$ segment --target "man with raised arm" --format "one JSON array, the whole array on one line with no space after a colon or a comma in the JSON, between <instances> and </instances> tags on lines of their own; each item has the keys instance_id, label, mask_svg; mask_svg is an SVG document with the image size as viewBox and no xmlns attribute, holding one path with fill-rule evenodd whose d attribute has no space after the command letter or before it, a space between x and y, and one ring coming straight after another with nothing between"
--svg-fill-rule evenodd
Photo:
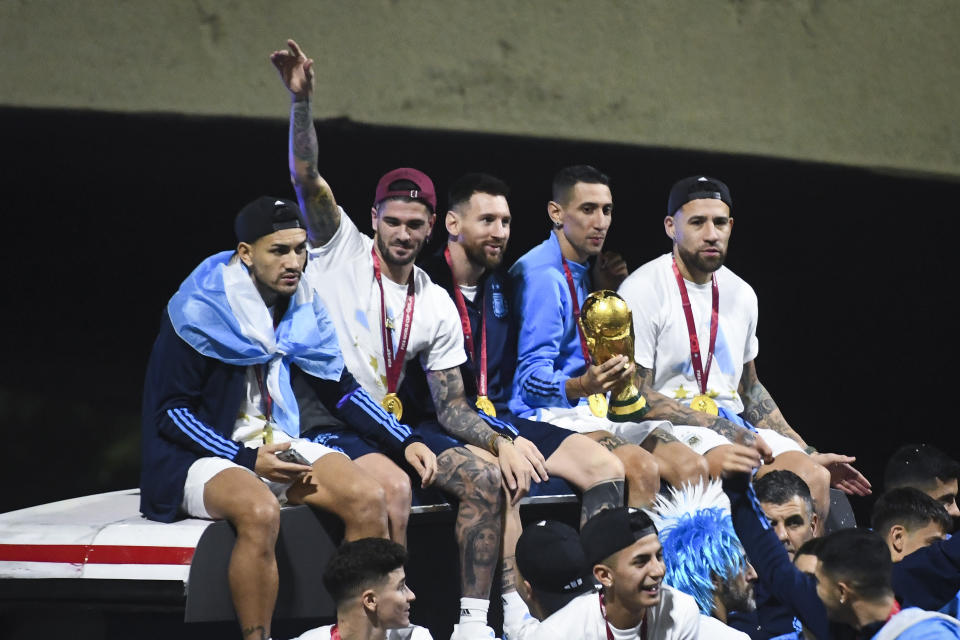
<instances>
[{"instance_id":1,"label":"man with raised arm","mask_svg":"<svg viewBox=\"0 0 960 640\"><path fill-rule=\"evenodd\" d=\"M397 394L407 360L419 358L426 373L440 428L420 431L438 458L437 486L459 500L456 528L460 557L462 595L460 619L453 638L486 638L493 634L486 624L490 590L497 563L503 503L500 474L514 501L521 499L533 477L546 478L542 456L531 442L499 431L481 418L466 399L459 366L466 360L459 320L453 300L413 263L431 231L435 218L436 198L432 180L417 169L402 168L388 172L378 182L371 214L374 238L364 235L336 203L331 188L319 174L317 165L319 150L311 113L313 61L308 59L293 40L288 40L289 50L276 51L270 56L292 96L289 161L292 179L305 216L311 251L306 273L332 315L346 363L375 400L399 416L403 406ZM389 459L375 461L377 466L389 468Z\"/></svg>"},{"instance_id":2,"label":"man with raised arm","mask_svg":"<svg viewBox=\"0 0 960 640\"><path fill-rule=\"evenodd\" d=\"M632 358L620 354L601 362L593 362L578 320L582 304L592 290L594 275L610 275L595 268L591 274L591 259L599 259L612 219L613 203L608 177L591 166L580 165L564 168L556 174L547 211L554 229L547 240L525 254L510 268L519 316L518 361L510 407L515 414L585 433L606 431L613 433L602 441L611 448L630 442L641 444L646 453L642 465L658 467L660 477L676 487L685 482L697 483L708 476L707 462L671 435L668 420L676 417L677 407L668 406L664 413L660 395L642 388L645 406L637 412L637 420L614 422L607 417L606 394L636 377ZM717 420L715 428L739 429L726 421ZM743 428L741 437L752 440L752 434Z\"/></svg>"},{"instance_id":3,"label":"man with raised arm","mask_svg":"<svg viewBox=\"0 0 960 640\"><path fill-rule=\"evenodd\" d=\"M850 494L869 494L869 482L849 464L853 457L819 453L792 429L756 375L757 337L757 297L750 286L723 265L733 225L730 191L720 180L705 176L693 176L677 181L670 191L664 227L674 250L641 266L620 285L619 292L632 309L635 332L635 359L643 385L662 394L660 416L672 421L674 435L707 459L712 475L718 475L727 448L753 437L752 428L774 459L760 471L761 475L772 469L791 469L809 485L821 523L828 512L830 483Z\"/></svg>"},{"instance_id":4,"label":"man with raised arm","mask_svg":"<svg viewBox=\"0 0 960 640\"><path fill-rule=\"evenodd\" d=\"M482 419L534 442L544 457L547 473L569 481L582 495L581 524L601 509L623 505L624 491L624 466L615 455L590 438L544 422L525 420L514 415L508 408L516 359L516 320L506 271L500 266L509 240L511 225L511 212L507 201L508 187L504 182L487 174L469 173L456 180L449 189L448 210L445 221L449 241L436 254L422 258L420 264L435 283L443 287L455 302L460 318L462 338L467 352L467 362L460 367L468 397L480 410ZM422 369L414 365L405 382L405 394L424 414L427 421L435 420L435 413ZM628 488L631 504L648 505L659 483L656 470L630 469ZM622 447L624 463L633 461L629 449L639 449L635 444Z\"/></svg>"},{"instance_id":5,"label":"man with raised arm","mask_svg":"<svg viewBox=\"0 0 960 640\"><path fill-rule=\"evenodd\" d=\"M229 520L238 535L230 558L228 583L244 639L268 639L279 582L275 554L281 503L306 504L333 512L344 520L346 539L387 536L387 518L383 491L344 455L315 441L317 434L301 431L297 403L289 380L292 374L303 374L309 391L338 418L392 453L401 453L425 471L436 464L432 453L403 425L379 408L345 368L333 325L311 288L301 278L307 254L306 235L295 203L265 196L246 205L236 217L237 249L213 255L198 266L169 301L148 365L144 388L141 494L141 509L148 518L168 522L183 516ZM292 461L283 459L290 453L300 456Z\"/></svg>"}]
</instances>

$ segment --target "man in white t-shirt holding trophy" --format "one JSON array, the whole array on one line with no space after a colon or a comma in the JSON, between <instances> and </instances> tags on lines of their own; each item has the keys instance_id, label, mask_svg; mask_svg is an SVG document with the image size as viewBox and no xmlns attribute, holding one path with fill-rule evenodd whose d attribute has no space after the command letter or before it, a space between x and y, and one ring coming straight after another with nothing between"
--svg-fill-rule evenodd
<instances>
[{"instance_id":1,"label":"man in white t-shirt holding trophy","mask_svg":"<svg viewBox=\"0 0 960 640\"><path fill-rule=\"evenodd\" d=\"M790 469L809 485L821 523L829 508L829 489L831 485L852 494L868 495L870 483L850 465L854 457L819 453L790 426L757 375L755 361L759 349L756 334L758 307L756 294L748 284L723 265L734 221L731 215L732 200L727 184L707 176L691 176L676 182L671 189L664 226L674 250L639 267L621 285L618 291L632 309L635 332L635 359L642 382L663 395L706 414L718 415L743 426L754 427L758 436L770 446L775 460L761 468L760 475L774 469ZM719 477L726 448L733 445L720 434L703 426L674 424L673 434L707 459L712 475Z\"/></svg>"}]
</instances>

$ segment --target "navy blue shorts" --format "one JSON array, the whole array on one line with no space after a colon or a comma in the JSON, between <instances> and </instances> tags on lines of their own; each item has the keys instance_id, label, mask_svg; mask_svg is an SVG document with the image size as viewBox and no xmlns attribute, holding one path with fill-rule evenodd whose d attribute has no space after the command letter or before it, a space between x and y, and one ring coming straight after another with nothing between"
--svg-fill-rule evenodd
<instances>
[{"instance_id":1,"label":"navy blue shorts","mask_svg":"<svg viewBox=\"0 0 960 640\"><path fill-rule=\"evenodd\" d=\"M365 440L359 433L351 430L324 432L311 437L312 440L328 447L337 449L343 452L352 460L371 453L382 453L390 457L390 455L382 451L374 445Z\"/></svg>"},{"instance_id":2,"label":"navy blue shorts","mask_svg":"<svg viewBox=\"0 0 960 640\"><path fill-rule=\"evenodd\" d=\"M547 422L533 421L518 417L512 414L502 414L495 418L488 416L481 412L477 414L495 430L511 437L522 436L535 444L545 459L549 458L566 438L574 434L575 432L555 426ZM414 431L422 436L426 445L438 456L449 448L465 446L465 442L448 433L435 418L419 422Z\"/></svg>"}]
</instances>

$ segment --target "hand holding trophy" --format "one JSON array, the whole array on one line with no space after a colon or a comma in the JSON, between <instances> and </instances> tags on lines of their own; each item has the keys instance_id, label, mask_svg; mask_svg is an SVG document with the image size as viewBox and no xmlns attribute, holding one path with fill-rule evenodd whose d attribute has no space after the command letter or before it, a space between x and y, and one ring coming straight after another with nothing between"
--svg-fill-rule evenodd
<instances>
[{"instance_id":1,"label":"hand holding trophy","mask_svg":"<svg viewBox=\"0 0 960 640\"><path fill-rule=\"evenodd\" d=\"M634 355L634 332L631 312L625 301L616 292L609 290L601 290L590 294L585 301L578 320L592 358L596 363L602 363L615 356L623 355L632 363ZM628 380L612 390L606 417L613 422L637 422L649 409L646 400L632 380Z\"/></svg>"}]
</instances>

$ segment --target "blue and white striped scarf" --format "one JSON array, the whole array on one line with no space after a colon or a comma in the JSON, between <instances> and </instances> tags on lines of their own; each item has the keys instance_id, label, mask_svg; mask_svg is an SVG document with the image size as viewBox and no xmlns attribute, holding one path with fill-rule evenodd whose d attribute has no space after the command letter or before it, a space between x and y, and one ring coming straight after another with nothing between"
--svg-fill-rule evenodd
<instances>
[{"instance_id":1,"label":"blue and white striped scarf","mask_svg":"<svg viewBox=\"0 0 960 640\"><path fill-rule=\"evenodd\" d=\"M290 380L290 362L312 376L329 380L339 380L344 365L334 326L321 302L303 277L279 325L274 330L273 319L242 261L230 262L235 252L225 251L207 258L190 274L170 300L167 309L173 327L178 336L203 355L230 364L244 366L265 364L267 389L273 401L273 419L282 430L292 437L299 437L299 411Z\"/></svg>"}]
</instances>

